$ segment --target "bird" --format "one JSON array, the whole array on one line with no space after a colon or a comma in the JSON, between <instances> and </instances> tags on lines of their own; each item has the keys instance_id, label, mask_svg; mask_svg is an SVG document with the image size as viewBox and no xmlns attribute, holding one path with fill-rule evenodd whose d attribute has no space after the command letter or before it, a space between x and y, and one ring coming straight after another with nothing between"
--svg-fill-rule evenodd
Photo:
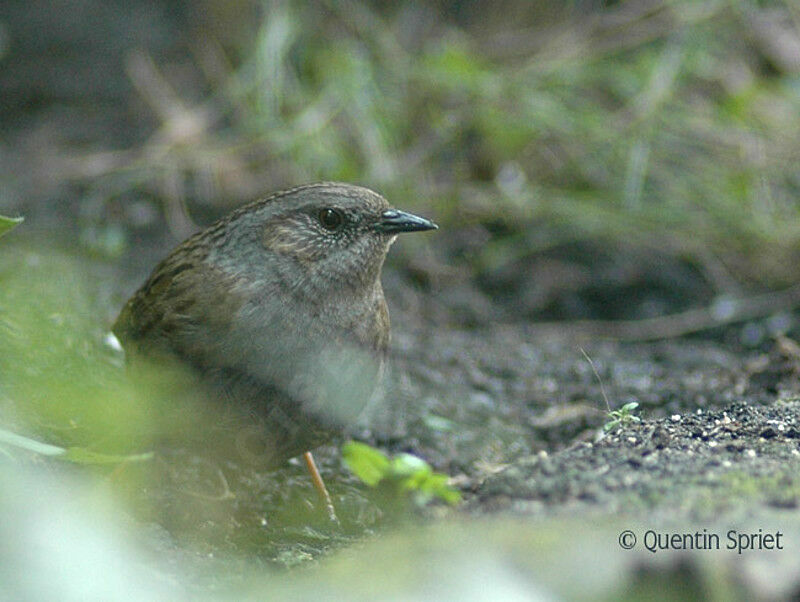
<instances>
[{"instance_id":1,"label":"bird","mask_svg":"<svg viewBox=\"0 0 800 602\"><path fill-rule=\"evenodd\" d=\"M315 485L333 518L333 506L310 451L345 431L356 419L381 382L390 342L390 320L381 282L381 272L388 250L399 234L437 229L435 222L392 207L383 196L367 188L339 182L319 182L280 191L240 207L177 246L153 270L148 279L127 301L111 329L125 350L127 362L177 366L191 383L190 394L219 409L242 457L273 468L302 453ZM220 437L217 432L205 435L213 441Z\"/></svg>"}]
</instances>

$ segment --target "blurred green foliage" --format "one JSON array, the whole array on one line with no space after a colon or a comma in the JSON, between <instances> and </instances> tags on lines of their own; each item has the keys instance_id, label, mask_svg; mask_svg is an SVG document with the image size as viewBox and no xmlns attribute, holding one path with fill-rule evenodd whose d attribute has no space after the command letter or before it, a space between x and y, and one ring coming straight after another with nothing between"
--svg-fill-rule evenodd
<instances>
[{"instance_id":1,"label":"blurred green foliage","mask_svg":"<svg viewBox=\"0 0 800 602\"><path fill-rule=\"evenodd\" d=\"M148 404L136 394L125 378L121 355L102 343L106 334L104 321L97 319L97 292L84 265L69 256L43 248L35 250L16 245L12 253L0 255L0 342L3 352L0 356L0 407L3 423L21 434L29 434L50 444L66 447L90 447L100 452L110 453L129 449L134 439L147 432L152 418Z\"/></svg>"},{"instance_id":2,"label":"blurred green foliage","mask_svg":"<svg viewBox=\"0 0 800 602\"><path fill-rule=\"evenodd\" d=\"M770 3L672 0L659 2L513 4L519 22L498 18L489 2L459 20L457 2L439 15L421 5L355 2L310 4L266 2L251 46L225 54L218 45L206 44L201 61L214 92L192 109L188 97L155 111L165 117L160 132L122 169L108 175L125 180L116 190L149 182L175 203L189 198L234 205L275 188L318 179L356 181L377 188L402 206L425 205L449 229L481 222L503 230L471 258L475 270L493 269L552 245L580 240L658 250L696 263L712 274L728 273L740 280L775 286L794 280L800 242L799 179L794 160L800 153L800 63L791 51L800 41L795 20L800 8L796 0ZM161 67L140 57L130 71L140 91L153 84Z\"/></svg>"}]
</instances>

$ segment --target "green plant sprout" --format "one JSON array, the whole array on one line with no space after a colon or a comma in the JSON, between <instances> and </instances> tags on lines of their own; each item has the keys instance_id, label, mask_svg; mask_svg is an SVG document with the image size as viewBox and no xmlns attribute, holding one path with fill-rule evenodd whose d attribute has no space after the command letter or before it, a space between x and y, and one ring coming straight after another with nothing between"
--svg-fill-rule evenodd
<instances>
[{"instance_id":1,"label":"green plant sprout","mask_svg":"<svg viewBox=\"0 0 800 602\"><path fill-rule=\"evenodd\" d=\"M641 418L633 414L633 411L639 406L638 402L630 402L615 410L610 410L607 414L609 421L604 424L603 428L604 432L609 432L619 427L623 428L634 422L641 422Z\"/></svg>"},{"instance_id":2,"label":"green plant sprout","mask_svg":"<svg viewBox=\"0 0 800 602\"><path fill-rule=\"evenodd\" d=\"M410 495L415 503L421 506L437 498L451 505L457 504L461 499L460 492L448 484L449 476L434 471L427 462L411 454L401 453L390 459L386 454L364 443L350 441L343 446L344 461L353 474L369 487L386 489L395 497Z\"/></svg>"},{"instance_id":3,"label":"green plant sprout","mask_svg":"<svg viewBox=\"0 0 800 602\"><path fill-rule=\"evenodd\" d=\"M615 410L611 410L610 404L607 395L605 391L603 382L593 362L583 348L579 348L581 352L589 364L594 374L598 381L607 409L606 416L610 419L603 425L603 432L607 433L619 427L623 428L635 422L641 422L642 419L632 413L639 406L638 402L630 402Z\"/></svg>"}]
</instances>

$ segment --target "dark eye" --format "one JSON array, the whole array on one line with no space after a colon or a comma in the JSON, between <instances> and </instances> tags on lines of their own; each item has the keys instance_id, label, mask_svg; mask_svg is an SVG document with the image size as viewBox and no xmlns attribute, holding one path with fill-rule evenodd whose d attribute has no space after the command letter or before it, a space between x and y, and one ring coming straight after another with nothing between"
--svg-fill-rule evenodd
<instances>
[{"instance_id":1,"label":"dark eye","mask_svg":"<svg viewBox=\"0 0 800 602\"><path fill-rule=\"evenodd\" d=\"M335 209L329 208L322 208L318 214L318 218L323 227L331 231L339 229L342 225L344 221L344 218L341 212Z\"/></svg>"}]
</instances>

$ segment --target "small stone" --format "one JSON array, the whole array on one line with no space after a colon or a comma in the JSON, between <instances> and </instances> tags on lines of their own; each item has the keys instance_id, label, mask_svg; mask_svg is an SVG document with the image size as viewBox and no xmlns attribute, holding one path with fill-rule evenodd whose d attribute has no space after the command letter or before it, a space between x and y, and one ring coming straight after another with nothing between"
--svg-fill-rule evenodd
<instances>
[{"instance_id":1,"label":"small stone","mask_svg":"<svg viewBox=\"0 0 800 602\"><path fill-rule=\"evenodd\" d=\"M766 439L771 439L777 436L777 432L772 427L768 427L764 429L759 433L759 437Z\"/></svg>"}]
</instances>

